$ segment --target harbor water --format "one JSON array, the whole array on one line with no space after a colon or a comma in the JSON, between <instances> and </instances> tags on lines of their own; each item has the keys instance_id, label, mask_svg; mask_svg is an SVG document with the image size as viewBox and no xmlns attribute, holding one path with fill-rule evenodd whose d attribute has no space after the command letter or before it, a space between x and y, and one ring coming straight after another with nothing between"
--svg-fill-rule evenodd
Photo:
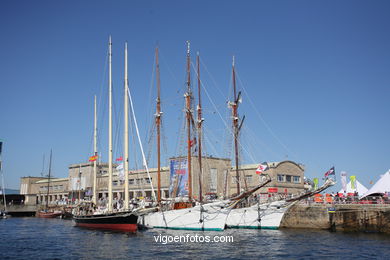
<instances>
[{"instance_id":1,"label":"harbor water","mask_svg":"<svg viewBox=\"0 0 390 260\"><path fill-rule=\"evenodd\" d=\"M30 218L11 218L0 220L0 233L2 240L0 244L0 259L128 259L132 258L153 259L290 259L316 259L320 258L333 259L387 259L390 254L390 235L377 233L337 232L298 229L264 230L226 230L222 232L204 232L169 230L152 230L140 231L135 234L87 229L74 226L71 220ZM166 238L196 236L216 236L233 238L233 241L214 243L210 242L180 241L176 242L161 238Z\"/></svg>"}]
</instances>

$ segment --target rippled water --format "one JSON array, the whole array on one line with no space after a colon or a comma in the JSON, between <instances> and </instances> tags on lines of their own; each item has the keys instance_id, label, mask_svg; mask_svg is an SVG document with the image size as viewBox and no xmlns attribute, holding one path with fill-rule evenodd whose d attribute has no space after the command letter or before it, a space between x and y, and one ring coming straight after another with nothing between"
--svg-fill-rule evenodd
<instances>
[{"instance_id":1,"label":"rippled water","mask_svg":"<svg viewBox=\"0 0 390 260\"><path fill-rule=\"evenodd\" d=\"M369 233L349 233L307 230L228 230L221 232L199 232L164 230L151 230L143 231L133 234L86 229L73 226L72 221L57 219L23 218L11 218L4 220L0 220L0 234L2 239L0 245L0 259L129 259L133 257L147 259L177 258L200 259L273 259L285 258L290 259L316 259L320 258L353 259L388 259L390 254L390 235ZM202 235L217 236L226 235L233 236L234 242L230 243L156 243L154 236L161 235Z\"/></svg>"}]
</instances>

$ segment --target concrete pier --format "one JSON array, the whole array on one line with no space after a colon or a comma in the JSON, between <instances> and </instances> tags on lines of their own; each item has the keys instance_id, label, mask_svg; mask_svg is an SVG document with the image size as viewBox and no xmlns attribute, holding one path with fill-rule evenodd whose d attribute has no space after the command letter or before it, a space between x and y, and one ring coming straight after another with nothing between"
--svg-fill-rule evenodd
<instances>
[{"instance_id":1,"label":"concrete pier","mask_svg":"<svg viewBox=\"0 0 390 260\"><path fill-rule=\"evenodd\" d=\"M350 231L373 232L390 233L390 204L384 204L369 205L365 204L314 204L310 205L298 204L292 207L288 210L283 218L281 225L281 228L299 228L322 229L326 229L334 231Z\"/></svg>"},{"instance_id":2,"label":"concrete pier","mask_svg":"<svg viewBox=\"0 0 390 260\"><path fill-rule=\"evenodd\" d=\"M12 216L17 217L24 217L35 216L35 213L37 209L37 206L33 205L7 205L7 213ZM1 207L3 207L2 205Z\"/></svg>"}]
</instances>

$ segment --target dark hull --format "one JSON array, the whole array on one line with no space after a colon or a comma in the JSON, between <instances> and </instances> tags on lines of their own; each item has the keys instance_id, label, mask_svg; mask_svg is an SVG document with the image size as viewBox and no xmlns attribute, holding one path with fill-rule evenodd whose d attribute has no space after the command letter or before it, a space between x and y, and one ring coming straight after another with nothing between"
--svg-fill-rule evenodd
<instances>
[{"instance_id":1,"label":"dark hull","mask_svg":"<svg viewBox=\"0 0 390 260\"><path fill-rule=\"evenodd\" d=\"M85 215L73 216L73 219L76 225L76 226L92 228L103 229L115 230L129 232L137 232L137 224L138 216L133 214L129 212L121 212L119 213L104 214L94 215Z\"/></svg>"}]
</instances>

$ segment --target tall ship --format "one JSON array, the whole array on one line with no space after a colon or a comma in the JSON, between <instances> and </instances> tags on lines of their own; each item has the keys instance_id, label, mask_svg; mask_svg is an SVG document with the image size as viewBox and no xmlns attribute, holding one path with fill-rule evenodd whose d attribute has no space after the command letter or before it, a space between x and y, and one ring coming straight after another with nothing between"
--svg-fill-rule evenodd
<instances>
[{"instance_id":1,"label":"tall ship","mask_svg":"<svg viewBox=\"0 0 390 260\"><path fill-rule=\"evenodd\" d=\"M96 189L97 179L97 158L98 154L97 149L97 120L96 97L94 103L94 157L90 160L94 162L94 184L92 202L86 203L81 203L76 209L73 219L76 226L100 229L105 229L129 232L136 232L138 216L135 212L129 209L129 198L128 175L128 108L128 87L127 64L127 42L125 45L125 68L124 91L124 155L123 155L125 178L125 196L124 207L121 209L113 209L113 194L112 189L113 175L112 128L112 46L111 35L109 41L109 81L108 85L109 89L109 138L108 142L109 146L108 155L108 162L109 166L108 173L108 204L105 210L97 210L97 193Z\"/></svg>"}]
</instances>

